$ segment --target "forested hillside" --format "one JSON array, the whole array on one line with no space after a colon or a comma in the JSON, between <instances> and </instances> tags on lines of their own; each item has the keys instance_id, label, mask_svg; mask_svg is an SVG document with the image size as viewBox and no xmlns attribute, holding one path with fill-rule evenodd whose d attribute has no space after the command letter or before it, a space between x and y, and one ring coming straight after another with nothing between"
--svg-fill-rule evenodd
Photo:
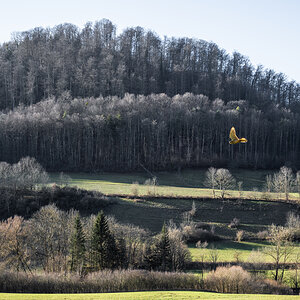
<instances>
[{"instance_id":1,"label":"forested hillside","mask_svg":"<svg viewBox=\"0 0 300 300\"><path fill-rule=\"evenodd\" d=\"M29 156L34 157L49 170L115 170L122 171L142 168L141 164L151 169L172 169L182 167L200 167L215 166L275 168L287 164L299 169L300 165L300 120L299 115L271 104L266 112L253 108L245 101L231 101L226 104L220 99L210 101L206 96L187 93L183 95L177 95L171 98L164 94L154 94L147 96L127 94L122 98L116 96L93 98L72 98L66 93L60 97L49 99L27 107L21 106L7 113L0 113L0 159L9 162L16 162L22 157ZM249 140L247 144L239 145L229 145L228 141L229 129L234 125L239 136L244 136Z\"/></svg>"},{"instance_id":2,"label":"forested hillside","mask_svg":"<svg viewBox=\"0 0 300 300\"><path fill-rule=\"evenodd\" d=\"M286 163L295 168L300 168L300 84L287 81L286 76L259 66L255 69L247 58L238 53L228 54L216 45L205 41L185 38L160 38L155 34L139 27L127 29L117 37L115 27L108 19L93 24L89 23L81 30L70 24L59 25L51 29L38 28L15 35L13 39L0 47L0 144L0 161L15 162L26 156L34 157L49 170L87 171L106 170L133 170L145 167L152 169L176 169L182 167L196 167L219 166L259 168L277 168ZM233 146L228 144L228 136L231 126L235 126L238 134L250 140L247 144Z\"/></svg>"},{"instance_id":3,"label":"forested hillside","mask_svg":"<svg viewBox=\"0 0 300 300\"><path fill-rule=\"evenodd\" d=\"M0 47L0 109L13 108L21 103L26 105L38 102L53 95L58 97L66 90L70 91L71 97L94 97L115 95L123 97L125 93L141 94L146 95L153 93L165 93L169 96L191 92L195 94L204 94L211 100L219 98L226 102L233 100L245 100L261 109L266 109L271 102L299 112L300 88L298 83L288 81L284 74L265 69L261 65L255 68L247 58L236 52L230 55L213 43L200 40L185 38L167 38L162 39L152 32L139 27L126 29L120 35L116 35L116 28L109 20L103 20L94 24L88 22L82 30L71 24L63 24L50 29L37 28L14 35L13 39Z\"/></svg>"}]
</instances>

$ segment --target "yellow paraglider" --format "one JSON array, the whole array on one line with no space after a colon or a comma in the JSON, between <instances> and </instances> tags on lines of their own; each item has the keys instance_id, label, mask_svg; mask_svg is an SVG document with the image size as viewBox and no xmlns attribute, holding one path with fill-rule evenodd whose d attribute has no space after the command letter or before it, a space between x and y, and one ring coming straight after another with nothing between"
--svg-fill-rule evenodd
<instances>
[{"instance_id":1,"label":"yellow paraglider","mask_svg":"<svg viewBox=\"0 0 300 300\"><path fill-rule=\"evenodd\" d=\"M245 143L249 141L245 138L238 138L236 134L235 128L233 126L230 131L229 137L231 140L230 139L229 144Z\"/></svg>"}]
</instances>

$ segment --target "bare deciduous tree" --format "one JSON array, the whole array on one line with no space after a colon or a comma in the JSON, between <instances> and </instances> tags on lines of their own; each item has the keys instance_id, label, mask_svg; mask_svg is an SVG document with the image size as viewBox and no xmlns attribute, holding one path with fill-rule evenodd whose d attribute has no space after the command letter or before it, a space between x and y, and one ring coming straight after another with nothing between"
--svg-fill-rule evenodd
<instances>
[{"instance_id":1,"label":"bare deciduous tree","mask_svg":"<svg viewBox=\"0 0 300 300\"><path fill-rule=\"evenodd\" d=\"M299 198L300 198L300 171L298 171L296 175L296 183L295 181L296 185L296 186Z\"/></svg>"},{"instance_id":2,"label":"bare deciduous tree","mask_svg":"<svg viewBox=\"0 0 300 300\"><path fill-rule=\"evenodd\" d=\"M173 271L177 271L184 270L185 266L187 262L191 261L191 258L190 253L185 243L184 244L184 239L182 231L172 222L169 222L167 228L169 236L170 244L170 248L172 260L172 269Z\"/></svg>"},{"instance_id":3,"label":"bare deciduous tree","mask_svg":"<svg viewBox=\"0 0 300 300\"><path fill-rule=\"evenodd\" d=\"M275 265L275 271L274 278L277 282L278 280L282 281L287 262L291 255L293 250L291 246L290 239L290 233L288 229L284 227L280 226L275 226L274 224L269 228L269 232L268 239L272 246L268 246L263 249L263 253L271 258ZM280 268L282 273L279 275Z\"/></svg>"},{"instance_id":4,"label":"bare deciduous tree","mask_svg":"<svg viewBox=\"0 0 300 300\"><path fill-rule=\"evenodd\" d=\"M60 210L54 205L48 205L41 208L38 212L34 214L30 221L31 234L30 236L31 240L30 244L32 253L35 257L35 260L39 261L45 271L66 271L67 269L69 247L72 229L76 215L72 210L68 214Z\"/></svg>"},{"instance_id":5,"label":"bare deciduous tree","mask_svg":"<svg viewBox=\"0 0 300 300\"><path fill-rule=\"evenodd\" d=\"M225 191L229 189L233 189L235 186L236 182L234 178L229 171L229 170L221 168L217 170L215 178L218 189L221 191L221 198L224 199L225 193Z\"/></svg>"},{"instance_id":6,"label":"bare deciduous tree","mask_svg":"<svg viewBox=\"0 0 300 300\"><path fill-rule=\"evenodd\" d=\"M23 218L18 216L16 216L0 223L0 248L1 258L5 263L7 265L14 268L18 271L22 270L25 272L31 272L29 265L29 255L27 245L28 229Z\"/></svg>"},{"instance_id":7,"label":"bare deciduous tree","mask_svg":"<svg viewBox=\"0 0 300 300\"><path fill-rule=\"evenodd\" d=\"M49 178L48 174L38 162L35 158L26 157L21 159L18 163L11 165L7 163L3 162L0 163L0 186L12 187L15 190L19 188L21 189L28 188L32 189L34 187L38 184L44 184L48 182Z\"/></svg>"},{"instance_id":8,"label":"bare deciduous tree","mask_svg":"<svg viewBox=\"0 0 300 300\"><path fill-rule=\"evenodd\" d=\"M216 178L217 169L213 167L210 167L206 173L206 177L205 184L212 189L213 197L214 199L215 197L215 188L217 187L217 183Z\"/></svg>"},{"instance_id":9,"label":"bare deciduous tree","mask_svg":"<svg viewBox=\"0 0 300 300\"><path fill-rule=\"evenodd\" d=\"M273 177L273 187L275 191L280 193L284 193L286 200L289 200L289 194L291 191L295 181L293 173L291 169L285 166L284 166L282 167L281 167L279 172L274 174Z\"/></svg>"}]
</instances>

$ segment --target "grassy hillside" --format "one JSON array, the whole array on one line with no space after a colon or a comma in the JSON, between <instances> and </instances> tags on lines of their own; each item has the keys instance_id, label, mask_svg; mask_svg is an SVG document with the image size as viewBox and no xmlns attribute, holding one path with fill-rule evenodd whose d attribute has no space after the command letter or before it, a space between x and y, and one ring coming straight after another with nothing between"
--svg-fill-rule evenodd
<instances>
[{"instance_id":1,"label":"grassy hillside","mask_svg":"<svg viewBox=\"0 0 300 300\"><path fill-rule=\"evenodd\" d=\"M240 262L253 262L253 257L255 256L257 260L266 263L274 263L274 260L269 256L264 254L262 251L265 246L269 246L269 243L264 241L244 241L238 242L225 240L225 241L210 243L207 248L203 249L196 248L194 244L189 244L189 248L193 261L202 261L202 257L204 262L211 262L210 253L211 249L217 250L218 258L217 262L237 262L237 260ZM290 259L291 261L295 260L295 257L300 248L300 244L295 244L296 250L291 254ZM259 254L255 253L251 253L254 251L259 251ZM272 276L269 277L272 278Z\"/></svg>"},{"instance_id":2,"label":"grassy hillside","mask_svg":"<svg viewBox=\"0 0 300 300\"><path fill-rule=\"evenodd\" d=\"M273 201L259 201L257 196L250 200L244 200L228 199L224 201L220 199L203 198L202 190L198 188L184 186L190 183L200 186L204 180L205 170L185 170L181 174L169 172L156 173L158 180L161 185L156 187L150 186L140 185L136 187L140 193L145 193L145 197L141 196L137 198L120 197L110 205L104 209L105 213L115 216L121 222L134 224L154 232L160 231L164 222L173 219L178 225L182 220L183 213L190 210L192 205L192 200L178 196L179 191L184 192L186 197L200 197L194 199L197 209L194 219L197 222L206 222L215 227L215 232L222 237L231 239L235 237L237 230L244 230L246 239L255 238L255 234L259 231L265 230L271 223L284 225L286 221L286 216L289 211L297 211L297 207L295 204ZM95 174L73 173L67 175L71 176L71 185L76 185L81 188L101 191L108 194L132 194L132 183L137 181L141 183L150 177L144 173L117 174L113 173ZM251 171L237 172L236 176L240 175L239 179L244 181L246 186L251 186L255 187L256 182L261 188L264 183L265 170L256 172ZM237 218L241 221L238 229L228 227L233 218ZM58 182L58 174L51 174L52 182ZM167 198L161 197L156 194L166 194L167 192L171 198ZM248 192L254 197L258 192ZM211 196L211 190L205 190L205 192ZM240 192L235 191L236 195ZM186 178L184 182L182 178ZM243 195L247 192L242 192Z\"/></svg>"},{"instance_id":3,"label":"grassy hillside","mask_svg":"<svg viewBox=\"0 0 300 300\"><path fill-rule=\"evenodd\" d=\"M83 173L69 173L66 175L70 176L70 185L85 189L100 191L105 194L112 195L112 194L123 195L132 195L135 193L141 196L150 194L154 194L171 197L212 197L212 190L208 188L204 185L206 169L188 169L180 172L155 172L150 174L146 172L126 173L99 173L95 174ZM267 194L262 192L264 188L265 180L265 176L274 172L264 170L256 171L236 169L231 171L237 182L242 182L242 192L237 191L226 191L226 198L264 199L273 199L284 198L284 194L272 193ZM153 176L157 176L158 185L154 187L150 186L144 184L146 180ZM51 182L59 182L59 173L51 173ZM299 194L290 194L290 198L294 200L299 200ZM220 192L216 191L217 197L220 197ZM133 183L138 183L138 185L133 186Z\"/></svg>"},{"instance_id":4,"label":"grassy hillside","mask_svg":"<svg viewBox=\"0 0 300 300\"><path fill-rule=\"evenodd\" d=\"M240 200L242 201L230 200L223 201L218 199L195 199L196 213L193 221L209 223L215 227L215 232L222 237L227 238L234 238L236 234L237 230L244 230L246 238L255 238L255 234L259 231L265 230L271 223L284 225L286 221L286 216L288 212L297 210L296 206L292 204L277 202ZM165 199L159 198L132 199L124 198L120 198L112 204L103 209L106 214L113 215L120 221L124 223L131 223L150 230L154 232L160 231L164 222L172 219L177 224L181 223L183 214L191 209L192 203L191 199ZM233 218L237 218L241 221L238 229L228 227Z\"/></svg>"},{"instance_id":5,"label":"grassy hillside","mask_svg":"<svg viewBox=\"0 0 300 300\"><path fill-rule=\"evenodd\" d=\"M135 300L170 299L188 299L192 300L197 299L204 299L202 300L211 299L230 299L253 300L286 300L295 299L295 296L270 295L244 294L246 295L238 294L224 294L203 292L175 291L156 291L154 292L139 292L117 293L91 294L4 294L0 294L0 299L3 300L102 300L106 299L113 300L121 300L126 299Z\"/></svg>"},{"instance_id":6,"label":"grassy hillside","mask_svg":"<svg viewBox=\"0 0 300 300\"><path fill-rule=\"evenodd\" d=\"M270 224L284 225L289 211L297 211L297 206L293 204L275 201L258 200L264 194L253 190L263 190L266 175L272 173L267 171L232 170L237 181L243 181L243 187L249 191L242 191L242 197L248 198L248 200L227 199L225 200L209 198L212 194L211 190L205 189L203 184L206 170L184 170L180 172L161 172L153 174L158 178L159 186L147 186L142 184L152 175L145 173L106 173L98 174L70 173L71 180L70 184L83 188L93 190L98 190L106 194L116 194L133 195L135 187L141 197L120 197L112 204L104 209L105 213L113 216L123 223L131 223L154 232L159 232L164 222L172 220L177 224L181 224L183 213L191 210L192 200L184 197L195 197L196 213L193 221L206 223L215 228L215 234L224 239L232 239L215 243L211 243L208 248L213 247L218 249L219 256L218 261L228 262L235 261L238 254L240 261L246 261L253 250L260 250L266 243L255 242L257 232L266 230ZM194 261L199 261L203 250L196 248L194 244L190 244L189 248ZM233 241L238 230L244 230L244 241L238 243ZM240 223L237 229L228 227L233 218L238 218ZM59 182L59 174L50 174L53 182ZM231 196L240 197L239 191L231 191ZM205 261L209 261L209 254L206 253ZM165 198L160 195L168 195L174 198ZM133 186L132 182L138 182L141 184ZM294 194L294 199L298 199L298 195ZM209 248L204 251L209 252Z\"/></svg>"},{"instance_id":7,"label":"grassy hillside","mask_svg":"<svg viewBox=\"0 0 300 300\"><path fill-rule=\"evenodd\" d=\"M190 245L189 249L191 253L193 261L201 261L201 256L204 255L204 261L209 261L209 252L212 247L218 250L218 261L223 262L231 262L236 260L237 253L240 262L247 262L249 257L251 254L252 250L259 251L269 243L263 242L255 242L243 241L239 243L232 241L223 241L221 242L217 242L209 244L207 249L199 249L194 246L196 245ZM264 256L264 262L271 262L270 257Z\"/></svg>"}]
</instances>

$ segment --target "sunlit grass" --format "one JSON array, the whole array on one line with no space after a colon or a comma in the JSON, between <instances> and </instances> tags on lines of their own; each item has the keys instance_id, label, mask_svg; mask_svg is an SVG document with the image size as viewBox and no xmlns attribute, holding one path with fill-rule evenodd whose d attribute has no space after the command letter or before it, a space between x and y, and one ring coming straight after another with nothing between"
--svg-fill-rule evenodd
<instances>
[{"instance_id":1,"label":"sunlit grass","mask_svg":"<svg viewBox=\"0 0 300 300\"><path fill-rule=\"evenodd\" d=\"M240 262L247 262L253 250L254 251L258 251L267 245L266 243L252 242L247 242L243 241L239 243L231 241L221 241L223 242L213 243L209 244L208 248L202 249L197 248L192 245L191 244L189 248L193 261L202 261L202 255L205 262L211 262L210 255L211 248L216 248L218 255L218 262L235 262L237 259L237 255L239 253L238 258ZM264 262L271 262L270 258L264 256Z\"/></svg>"},{"instance_id":2,"label":"sunlit grass","mask_svg":"<svg viewBox=\"0 0 300 300\"><path fill-rule=\"evenodd\" d=\"M263 253L263 248L271 245L266 242L255 242L243 241L239 242L229 241L222 241L209 244L207 248L203 249L196 248L195 245L189 245L189 248L193 261L202 261L202 257L204 262L210 262L210 252L213 247L218 253L218 258L217 262L237 262L237 258L239 262L252 262L254 257L251 255L253 251L259 251L260 259L265 263L269 263L274 262L271 257ZM296 249L289 258L292 260L294 255L296 255ZM300 250L300 245L294 245L299 252L298 248Z\"/></svg>"},{"instance_id":3,"label":"sunlit grass","mask_svg":"<svg viewBox=\"0 0 300 300\"><path fill-rule=\"evenodd\" d=\"M151 292L134 292L120 293L86 294L14 294L0 293L0 299L3 300L101 300L105 299L114 300L126 300L124 299L133 300L173 299L193 300L196 299L206 300L207 299L211 300L214 299L227 299L256 300L274 300L286 300L295 299L295 296L277 295L269 295L247 294L244 295L240 294L227 294L215 293L203 292L181 291L155 291Z\"/></svg>"},{"instance_id":4,"label":"sunlit grass","mask_svg":"<svg viewBox=\"0 0 300 300\"><path fill-rule=\"evenodd\" d=\"M161 196L178 198L179 197L204 198L212 198L213 194L212 190L203 186L206 170L188 170L179 175L175 172L166 172L156 173L158 180L158 186L144 185L145 181L151 177L147 174L141 173L105 173L97 174L75 173L68 173L71 179L70 186L76 186L83 189L99 191L107 195L127 195L131 196L135 195L140 196ZM244 191L230 190L226 191L225 198L235 198L259 200L272 200L285 199L285 195L278 193L269 193L257 191L262 188L264 182L262 179L262 171L246 171L237 172L237 176L243 183L244 189L249 189ZM51 182L59 182L59 173L51 173ZM298 193L290 193L289 198L295 201L300 201ZM221 198L221 191L217 190L215 192L217 198ZM138 183L134 191L133 184L134 182ZM256 173L258 179L254 178Z\"/></svg>"}]
</instances>

